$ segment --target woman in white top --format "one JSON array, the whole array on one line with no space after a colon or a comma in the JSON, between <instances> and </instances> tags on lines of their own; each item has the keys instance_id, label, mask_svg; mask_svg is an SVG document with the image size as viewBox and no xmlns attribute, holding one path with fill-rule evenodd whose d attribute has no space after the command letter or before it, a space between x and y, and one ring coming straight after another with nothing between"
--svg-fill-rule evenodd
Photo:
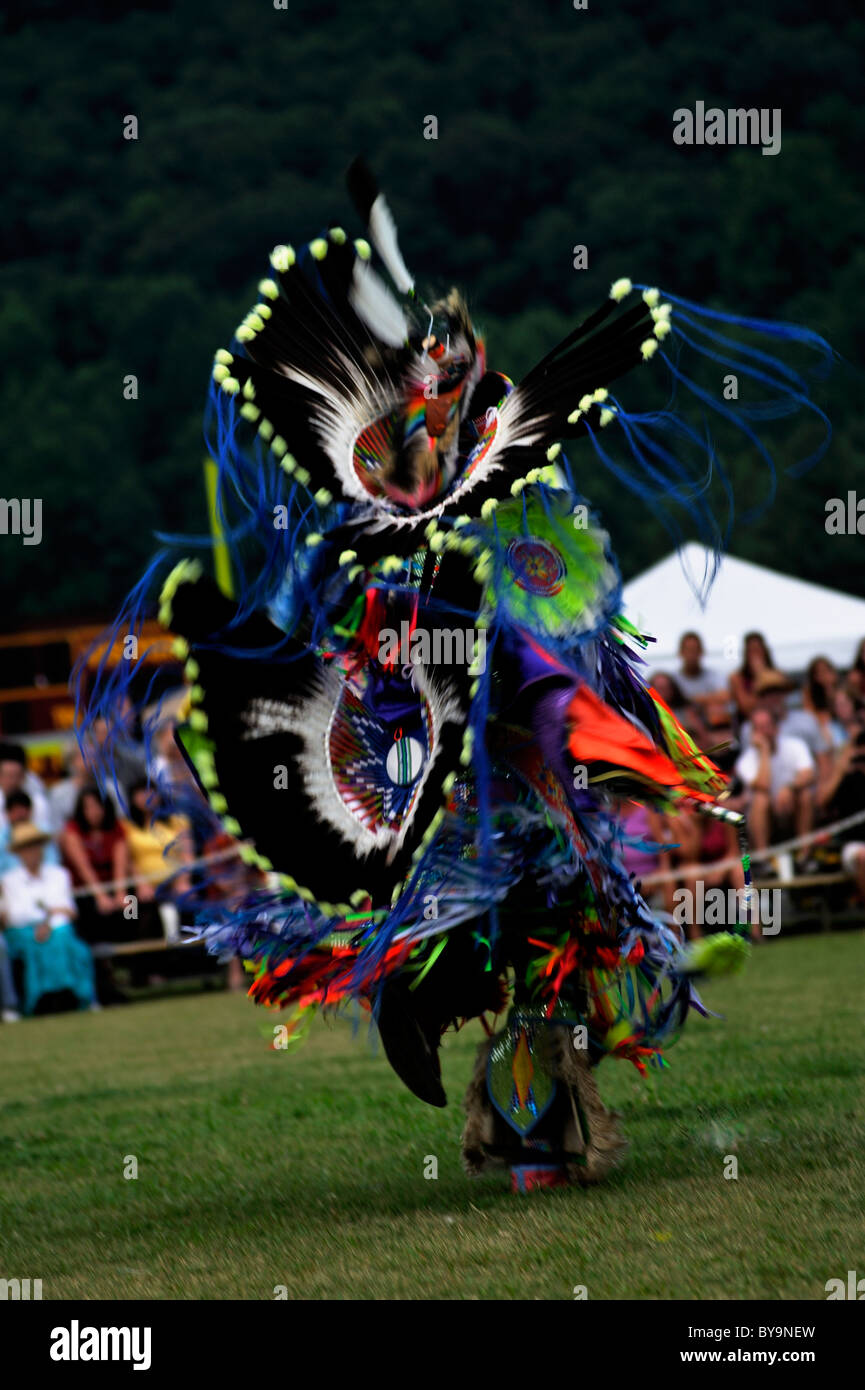
<instances>
[{"instance_id":1,"label":"woman in white top","mask_svg":"<svg viewBox=\"0 0 865 1390\"><path fill-rule=\"evenodd\" d=\"M23 961L23 1013L31 1015L46 996L72 992L81 1008L93 1007L95 999L93 964L89 949L77 936L72 925L77 913L72 893L70 875L64 867L43 863L44 847L51 837L29 822L14 826L10 848L22 862L0 878L0 910L6 930L5 938L10 959Z\"/></svg>"}]
</instances>

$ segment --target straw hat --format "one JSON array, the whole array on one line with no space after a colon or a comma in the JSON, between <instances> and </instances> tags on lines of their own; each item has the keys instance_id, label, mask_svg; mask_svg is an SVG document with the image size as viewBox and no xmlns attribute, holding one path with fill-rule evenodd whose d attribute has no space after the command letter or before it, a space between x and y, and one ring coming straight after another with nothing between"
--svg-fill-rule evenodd
<instances>
[{"instance_id":1,"label":"straw hat","mask_svg":"<svg viewBox=\"0 0 865 1390\"><path fill-rule=\"evenodd\" d=\"M756 678L754 688L756 694L763 695L775 692L789 693L795 689L795 684L782 672L772 669L764 669Z\"/></svg>"},{"instance_id":2,"label":"straw hat","mask_svg":"<svg viewBox=\"0 0 865 1390\"><path fill-rule=\"evenodd\" d=\"M49 842L52 837L49 833L40 829L30 822L23 822L13 825L9 847L13 853L25 848L37 845L43 845Z\"/></svg>"}]
</instances>

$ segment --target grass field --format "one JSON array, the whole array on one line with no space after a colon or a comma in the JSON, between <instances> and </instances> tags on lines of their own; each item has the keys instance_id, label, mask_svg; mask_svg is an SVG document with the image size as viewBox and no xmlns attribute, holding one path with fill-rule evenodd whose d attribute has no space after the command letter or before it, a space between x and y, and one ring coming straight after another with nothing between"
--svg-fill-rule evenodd
<instances>
[{"instance_id":1,"label":"grass field","mask_svg":"<svg viewBox=\"0 0 865 1390\"><path fill-rule=\"evenodd\" d=\"M504 1174L469 1181L460 1169L461 1095L480 1031L476 1024L445 1040L443 1067L451 1104L439 1112L415 1100L349 1024L318 1025L297 1054L268 1050L269 1030L278 1017L255 1009L244 996L211 993L142 1003L94 1015L65 1015L0 1027L0 1277L42 1278L44 1298L270 1299L281 1284L291 1298L572 1299L574 1285L586 1285L589 1299L825 1298L826 1279L865 1272L865 1104L865 933L780 940L758 947L745 976L708 985L703 996L727 1021L693 1019L670 1055L671 1070L649 1085L626 1063L605 1063L598 1075L605 1100L622 1111L631 1147L622 1168L601 1188L512 1196ZM738 1158L738 1180L724 1179L725 1154ZM428 1155L438 1157L438 1180L422 1176ZM137 1157L138 1179L124 1179L124 1160Z\"/></svg>"}]
</instances>

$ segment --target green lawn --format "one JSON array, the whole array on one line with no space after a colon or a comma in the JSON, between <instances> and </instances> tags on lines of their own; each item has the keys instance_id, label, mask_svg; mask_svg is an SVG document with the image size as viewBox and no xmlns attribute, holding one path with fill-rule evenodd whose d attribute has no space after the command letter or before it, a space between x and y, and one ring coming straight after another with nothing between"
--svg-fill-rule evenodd
<instances>
[{"instance_id":1,"label":"green lawn","mask_svg":"<svg viewBox=\"0 0 865 1390\"><path fill-rule=\"evenodd\" d=\"M504 1174L469 1181L459 1164L460 1103L479 1031L475 1024L445 1041L443 1064L451 1105L439 1112L416 1101L350 1025L317 1023L307 1044L295 1054L268 1050L269 1029L280 1017L256 1010L243 995L205 994L141 1003L95 1015L65 1015L0 1028L0 1277L42 1278L44 1298L268 1299L283 1284L290 1298L571 1299L574 1285L586 1284L589 1298L823 1298L826 1279L864 1272L865 933L857 933L774 941L758 947L744 977L709 984L703 996L727 1021L692 1017L684 1038L670 1052L671 1069L647 1085L628 1063L605 1063L598 1075L606 1101L622 1110L631 1147L622 1168L602 1188L512 1196ZM738 1181L724 1179L724 1155L738 1157ZM427 1155L438 1156L438 1180L422 1176ZM127 1155L138 1159L138 1180L122 1176Z\"/></svg>"}]
</instances>

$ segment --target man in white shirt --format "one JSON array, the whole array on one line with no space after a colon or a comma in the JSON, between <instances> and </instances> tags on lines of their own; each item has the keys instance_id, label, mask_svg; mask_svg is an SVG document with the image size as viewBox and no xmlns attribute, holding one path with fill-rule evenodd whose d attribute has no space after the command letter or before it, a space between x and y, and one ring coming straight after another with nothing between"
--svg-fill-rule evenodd
<instances>
[{"instance_id":1,"label":"man in white shirt","mask_svg":"<svg viewBox=\"0 0 865 1390\"><path fill-rule=\"evenodd\" d=\"M11 869L2 877L3 907L7 926L14 928L40 923L42 940L48 931L73 920L77 914L71 891L71 880L68 871L63 866L42 863L32 872L23 861L19 866ZM17 849L18 856L23 860L27 847L23 850Z\"/></svg>"},{"instance_id":2,"label":"man in white shirt","mask_svg":"<svg viewBox=\"0 0 865 1390\"><path fill-rule=\"evenodd\" d=\"M752 717L750 745L739 758L734 769L749 793L748 825L752 848L756 854L767 849L773 836L786 837L794 827L797 837L808 833L813 826L816 767L808 747L801 738L780 734L776 716L766 706L758 706Z\"/></svg>"},{"instance_id":3,"label":"man in white shirt","mask_svg":"<svg viewBox=\"0 0 865 1390\"><path fill-rule=\"evenodd\" d=\"M93 963L89 949L76 935L72 923L77 915L70 876L65 867L43 863L43 850L50 837L33 824L22 823L14 825L10 847L21 863L0 877L0 904L9 959L20 962L23 970L24 1014L32 1014L49 997L72 994L81 1008L94 1007L95 996Z\"/></svg>"}]
</instances>

